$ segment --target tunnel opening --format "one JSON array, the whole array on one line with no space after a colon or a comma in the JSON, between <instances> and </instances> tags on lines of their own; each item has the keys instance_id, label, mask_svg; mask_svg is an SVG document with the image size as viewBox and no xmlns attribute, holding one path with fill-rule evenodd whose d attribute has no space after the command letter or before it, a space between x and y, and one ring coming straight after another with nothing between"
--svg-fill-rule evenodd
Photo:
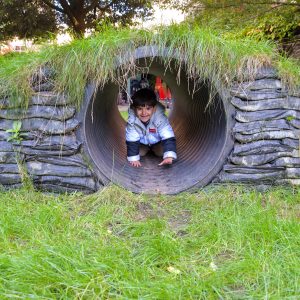
<instances>
[{"instance_id":1,"label":"tunnel opening","mask_svg":"<svg viewBox=\"0 0 300 300\"><path fill-rule=\"evenodd\" d=\"M147 73L139 73L134 76L128 78L125 85L119 87L119 90L116 101L118 106L118 109L122 117L126 122L128 118L128 111L130 107L131 102L131 98L135 92L141 89L146 88L154 91L158 102L164 107L166 116L169 116L172 112L175 100L172 94L171 89L168 84L159 76L153 74Z\"/></svg>"},{"instance_id":2,"label":"tunnel opening","mask_svg":"<svg viewBox=\"0 0 300 300\"><path fill-rule=\"evenodd\" d=\"M116 83L110 82L105 85L103 89L99 90L93 95L96 87L91 84L87 89L82 119L82 132L84 148L90 159L97 175L103 183L113 182L134 192L151 194L155 193L172 194L205 186L213 180L224 164L233 146L233 141L231 135L231 130L233 123L232 108L226 98L226 93L217 93L214 97L213 101L209 106L211 87L210 83L198 83L195 90L195 82L182 70L178 78L178 70L168 68L158 59L152 59L147 66L147 72L156 76L160 76L168 85L172 91L173 103L169 118L176 137L178 158L171 166L157 166L162 159L151 154L141 158L142 168L133 168L126 160L125 127L126 123L120 114L116 100L118 96L120 88Z\"/></svg>"}]
</instances>

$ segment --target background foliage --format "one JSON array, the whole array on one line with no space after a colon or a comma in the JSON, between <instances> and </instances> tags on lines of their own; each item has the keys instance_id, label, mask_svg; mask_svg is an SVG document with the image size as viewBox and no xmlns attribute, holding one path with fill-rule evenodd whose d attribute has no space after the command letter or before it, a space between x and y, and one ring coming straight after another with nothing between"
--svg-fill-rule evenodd
<instances>
[{"instance_id":1,"label":"background foliage","mask_svg":"<svg viewBox=\"0 0 300 300\"><path fill-rule=\"evenodd\" d=\"M22 1L6 0L2 0L0 3L0 40L4 41L17 35L21 38L32 38L43 37L41 38L49 37L49 33L56 33L58 29L55 12L51 10L44 4L37 0L26 0Z\"/></svg>"},{"instance_id":2,"label":"background foliage","mask_svg":"<svg viewBox=\"0 0 300 300\"><path fill-rule=\"evenodd\" d=\"M187 21L192 23L195 22L200 25L220 30L220 31L243 36L252 36L258 39L270 39L277 42L279 46L289 54L294 49L291 49L292 43L299 41L300 29L300 0L289 1L271 0L265 0L261 1L255 0L246 1L234 0L230 0L226 1L222 0L193 0L173 1L167 0L163 2L167 6L177 7L185 12L187 16Z\"/></svg>"},{"instance_id":3,"label":"background foliage","mask_svg":"<svg viewBox=\"0 0 300 300\"><path fill-rule=\"evenodd\" d=\"M121 0L64 0L58 0L54 1L48 0L21 1L17 0L2 0L0 3L0 40L2 40L13 37L17 35L21 38L31 38L44 37L48 34L57 32L62 24L66 25L78 36L82 37L86 29L98 30L106 22L120 26L133 25L138 18L144 18L148 16L152 13L152 7L155 1L143 0L136 1L130 0L125 1Z\"/></svg>"}]
</instances>

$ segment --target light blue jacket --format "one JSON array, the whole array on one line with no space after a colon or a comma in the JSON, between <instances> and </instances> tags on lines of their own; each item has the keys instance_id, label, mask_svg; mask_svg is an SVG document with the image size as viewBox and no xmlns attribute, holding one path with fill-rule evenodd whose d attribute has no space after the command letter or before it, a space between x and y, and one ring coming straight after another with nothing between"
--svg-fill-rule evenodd
<instances>
[{"instance_id":1,"label":"light blue jacket","mask_svg":"<svg viewBox=\"0 0 300 300\"><path fill-rule=\"evenodd\" d=\"M156 110L152 116L147 126L146 126L141 122L132 109L128 109L128 119L126 127L126 141L129 142L138 142L138 141L142 144L150 146L164 140L175 137L173 130L165 113L165 109L162 104L158 103L156 106ZM177 159L176 151L176 147L174 144L174 151L167 151L163 153L163 158L170 157ZM128 161L135 161L140 159L140 155L135 155L133 156L127 156Z\"/></svg>"}]
</instances>

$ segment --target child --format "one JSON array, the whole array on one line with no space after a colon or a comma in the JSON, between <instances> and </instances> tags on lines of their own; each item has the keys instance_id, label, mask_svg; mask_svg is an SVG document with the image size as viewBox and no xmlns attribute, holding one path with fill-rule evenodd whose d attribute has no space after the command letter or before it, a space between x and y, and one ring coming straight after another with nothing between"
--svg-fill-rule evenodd
<instances>
[{"instance_id":1,"label":"child","mask_svg":"<svg viewBox=\"0 0 300 300\"><path fill-rule=\"evenodd\" d=\"M140 156L146 155L149 150L153 151L156 156L163 156L163 159L159 166L172 164L173 160L177 158L176 149L176 142L173 130L165 114L165 109L163 105L158 102L154 91L147 88L143 88L134 93L132 97L132 103L130 107L126 130L127 158L130 164L134 167L141 167Z\"/></svg>"}]
</instances>

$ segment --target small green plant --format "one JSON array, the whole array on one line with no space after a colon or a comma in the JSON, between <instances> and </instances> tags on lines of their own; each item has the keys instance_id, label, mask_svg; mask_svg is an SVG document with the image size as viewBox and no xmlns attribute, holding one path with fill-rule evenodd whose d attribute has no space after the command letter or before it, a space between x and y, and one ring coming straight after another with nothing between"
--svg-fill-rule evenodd
<instances>
[{"instance_id":1,"label":"small green plant","mask_svg":"<svg viewBox=\"0 0 300 300\"><path fill-rule=\"evenodd\" d=\"M16 159L19 171L19 173L21 177L21 181L23 186L25 190L29 191L33 191L35 190L33 181L28 172L26 165L27 164L23 162L20 156L20 153L16 153Z\"/></svg>"},{"instance_id":2,"label":"small green plant","mask_svg":"<svg viewBox=\"0 0 300 300\"><path fill-rule=\"evenodd\" d=\"M13 128L11 129L6 130L7 133L11 133L11 134L7 139L7 141L16 142L18 144L20 144L22 140L23 140L26 135L27 137L27 133L23 133L21 132L22 122L18 120L13 122Z\"/></svg>"},{"instance_id":3,"label":"small green plant","mask_svg":"<svg viewBox=\"0 0 300 300\"><path fill-rule=\"evenodd\" d=\"M286 121L290 122L296 118L293 116L287 116L286 119Z\"/></svg>"}]
</instances>

